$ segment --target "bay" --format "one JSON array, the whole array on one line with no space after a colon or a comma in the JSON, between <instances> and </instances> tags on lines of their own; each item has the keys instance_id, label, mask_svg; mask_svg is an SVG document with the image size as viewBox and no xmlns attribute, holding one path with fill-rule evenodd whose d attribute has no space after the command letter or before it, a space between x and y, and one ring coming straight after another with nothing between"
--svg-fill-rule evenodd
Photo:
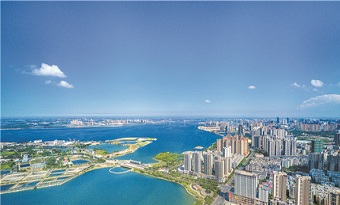
<instances>
[{"instance_id":1,"label":"bay","mask_svg":"<svg viewBox=\"0 0 340 205\"><path fill-rule=\"evenodd\" d=\"M194 200L185 190L182 186L166 181L146 176L131 172L124 174L116 175L109 172L108 169L95 170L80 176L60 186L53 187L7 194L1 194L1 204L44 204L48 205L61 204L159 204L192 204ZM83 141L91 141L89 140L102 141L126 137L146 137L157 138L157 140L146 146L139 149L134 153L120 157L119 159L131 159L147 163L154 162L153 157L160 152L172 152L181 153L188 150L193 150L197 146L202 146L205 148L211 145L219 136L199 130L196 124L187 124L175 123L177 124L149 125L132 125L120 127L78 128L29 129L15 130L1 130L2 141L20 142L31 141L38 139L45 141L54 140L66 140L73 139Z\"/></svg>"}]
</instances>

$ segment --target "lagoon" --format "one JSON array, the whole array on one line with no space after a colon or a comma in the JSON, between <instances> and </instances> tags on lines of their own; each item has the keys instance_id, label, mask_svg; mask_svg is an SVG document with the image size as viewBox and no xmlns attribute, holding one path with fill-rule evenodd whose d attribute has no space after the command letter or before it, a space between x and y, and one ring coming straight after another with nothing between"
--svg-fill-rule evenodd
<instances>
[{"instance_id":1,"label":"lagoon","mask_svg":"<svg viewBox=\"0 0 340 205\"><path fill-rule=\"evenodd\" d=\"M4 205L29 204L54 205L64 204L81 205L105 204L130 205L138 204L143 205L156 205L160 204L165 205L192 204L195 200L190 196L188 195L183 187L177 184L143 175L132 172L121 174L113 174L109 172L109 168L105 168L91 171L72 180L60 186L57 186L46 188L6 194L1 195L1 204Z\"/></svg>"}]
</instances>

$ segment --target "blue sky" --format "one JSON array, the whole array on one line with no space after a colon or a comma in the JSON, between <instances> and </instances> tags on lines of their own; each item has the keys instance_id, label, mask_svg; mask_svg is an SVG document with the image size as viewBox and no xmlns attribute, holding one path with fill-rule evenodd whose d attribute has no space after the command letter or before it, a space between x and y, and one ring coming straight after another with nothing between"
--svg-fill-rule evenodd
<instances>
[{"instance_id":1,"label":"blue sky","mask_svg":"<svg viewBox=\"0 0 340 205\"><path fill-rule=\"evenodd\" d=\"M116 115L182 115L240 117L340 117L340 21L340 2L1 2L1 111L3 117L28 116Z\"/></svg>"}]
</instances>

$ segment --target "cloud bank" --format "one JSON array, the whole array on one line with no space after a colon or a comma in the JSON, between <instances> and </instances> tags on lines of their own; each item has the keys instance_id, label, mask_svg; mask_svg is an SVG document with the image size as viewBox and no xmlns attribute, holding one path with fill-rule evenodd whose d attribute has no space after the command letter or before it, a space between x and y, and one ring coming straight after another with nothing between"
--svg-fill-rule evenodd
<instances>
[{"instance_id":1,"label":"cloud bank","mask_svg":"<svg viewBox=\"0 0 340 205\"><path fill-rule=\"evenodd\" d=\"M319 105L328 104L340 104L340 95L338 94L324 94L326 95L322 95L311 98L303 102L299 107L302 108L307 108L314 107Z\"/></svg>"},{"instance_id":2,"label":"cloud bank","mask_svg":"<svg viewBox=\"0 0 340 205\"><path fill-rule=\"evenodd\" d=\"M57 85L61 87L69 88L73 88L75 87L71 84L67 82L62 80L63 81L60 81Z\"/></svg>"},{"instance_id":3,"label":"cloud bank","mask_svg":"<svg viewBox=\"0 0 340 205\"><path fill-rule=\"evenodd\" d=\"M209 99L205 100L205 103L211 103L211 100L207 100Z\"/></svg>"},{"instance_id":4,"label":"cloud bank","mask_svg":"<svg viewBox=\"0 0 340 205\"><path fill-rule=\"evenodd\" d=\"M65 78L67 77L60 69L57 65L50 65L44 63L43 62L41 66L38 70L37 68L32 71L33 76L34 75L41 76L52 76L56 77Z\"/></svg>"}]
</instances>

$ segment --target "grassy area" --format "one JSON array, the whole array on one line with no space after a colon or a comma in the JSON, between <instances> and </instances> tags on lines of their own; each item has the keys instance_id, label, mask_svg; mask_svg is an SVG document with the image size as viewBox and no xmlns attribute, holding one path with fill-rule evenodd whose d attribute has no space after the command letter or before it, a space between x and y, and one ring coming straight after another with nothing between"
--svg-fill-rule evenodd
<instances>
[{"instance_id":1,"label":"grassy area","mask_svg":"<svg viewBox=\"0 0 340 205\"><path fill-rule=\"evenodd\" d=\"M163 152L158 154L155 156L155 159L166 163L172 164L176 162L181 161L182 157L182 155L180 154L167 152Z\"/></svg>"},{"instance_id":2,"label":"grassy area","mask_svg":"<svg viewBox=\"0 0 340 205\"><path fill-rule=\"evenodd\" d=\"M215 141L211 146L206 149L207 150L205 151L210 150L212 151L217 149L217 144Z\"/></svg>"},{"instance_id":3,"label":"grassy area","mask_svg":"<svg viewBox=\"0 0 340 205\"><path fill-rule=\"evenodd\" d=\"M11 169L12 169L12 168L15 163L12 161L11 162L5 163L0 165L0 170Z\"/></svg>"},{"instance_id":4,"label":"grassy area","mask_svg":"<svg viewBox=\"0 0 340 205\"><path fill-rule=\"evenodd\" d=\"M6 152L1 152L0 155L4 157L7 157L12 155L16 155L17 153L13 151L4 151Z\"/></svg>"},{"instance_id":5,"label":"grassy area","mask_svg":"<svg viewBox=\"0 0 340 205\"><path fill-rule=\"evenodd\" d=\"M98 149L94 149L95 154L99 155L104 156L108 154L106 150Z\"/></svg>"}]
</instances>

